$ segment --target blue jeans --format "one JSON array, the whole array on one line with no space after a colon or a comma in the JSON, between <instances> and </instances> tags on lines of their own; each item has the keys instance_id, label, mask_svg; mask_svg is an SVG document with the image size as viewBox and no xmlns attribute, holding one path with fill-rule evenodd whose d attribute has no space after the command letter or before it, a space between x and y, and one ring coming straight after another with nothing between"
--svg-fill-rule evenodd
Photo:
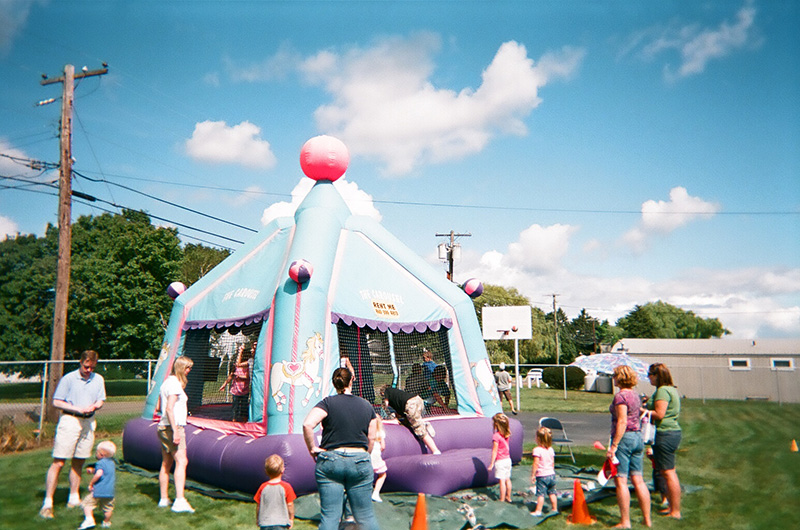
<instances>
[{"instance_id":1,"label":"blue jeans","mask_svg":"<svg viewBox=\"0 0 800 530\"><path fill-rule=\"evenodd\" d=\"M346 492L355 519L363 530L380 530L374 512L371 498L374 475L369 452L339 453L334 450L319 453L316 461L315 476L320 497L321 519L319 530L338 530Z\"/></svg>"},{"instance_id":2,"label":"blue jeans","mask_svg":"<svg viewBox=\"0 0 800 530\"><path fill-rule=\"evenodd\" d=\"M617 475L621 477L626 477L636 475L642 475L643 469L644 443L640 432L636 431L629 431L624 434L619 444L616 456L619 461L617 468Z\"/></svg>"}]
</instances>

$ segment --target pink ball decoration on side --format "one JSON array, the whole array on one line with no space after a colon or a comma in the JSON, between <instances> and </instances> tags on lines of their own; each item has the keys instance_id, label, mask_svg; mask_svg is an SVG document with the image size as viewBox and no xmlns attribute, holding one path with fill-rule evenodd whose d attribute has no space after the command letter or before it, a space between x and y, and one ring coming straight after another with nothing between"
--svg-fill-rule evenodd
<instances>
[{"instance_id":1,"label":"pink ball decoration on side","mask_svg":"<svg viewBox=\"0 0 800 530\"><path fill-rule=\"evenodd\" d=\"M300 154L300 165L305 175L316 181L326 180L333 182L340 178L345 172L349 164L349 152L344 143L338 139L330 136L322 135L310 139L304 144Z\"/></svg>"},{"instance_id":2,"label":"pink ball decoration on side","mask_svg":"<svg viewBox=\"0 0 800 530\"><path fill-rule=\"evenodd\" d=\"M462 286L463 290L472 298L476 298L480 296L483 292L483 284L477 279L473 278L466 281Z\"/></svg>"},{"instance_id":3,"label":"pink ball decoration on side","mask_svg":"<svg viewBox=\"0 0 800 530\"><path fill-rule=\"evenodd\" d=\"M290 266L289 273L290 278L297 283L301 284L309 281L313 273L313 266L305 260L301 259L293 262Z\"/></svg>"},{"instance_id":4,"label":"pink ball decoration on side","mask_svg":"<svg viewBox=\"0 0 800 530\"><path fill-rule=\"evenodd\" d=\"M175 299L186 290L186 286L181 282L177 281L170 284L167 289L167 294L173 299Z\"/></svg>"}]
</instances>

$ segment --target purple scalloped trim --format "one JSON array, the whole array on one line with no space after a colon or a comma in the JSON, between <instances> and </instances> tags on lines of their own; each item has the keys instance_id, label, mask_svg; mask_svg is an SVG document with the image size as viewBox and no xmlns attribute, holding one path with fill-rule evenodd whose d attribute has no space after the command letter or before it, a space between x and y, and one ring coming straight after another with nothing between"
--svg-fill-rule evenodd
<instances>
[{"instance_id":1,"label":"purple scalloped trim","mask_svg":"<svg viewBox=\"0 0 800 530\"><path fill-rule=\"evenodd\" d=\"M182 326L182 330L207 328L210 329L216 328L221 329L232 327L239 327L260 322L266 319L270 312L270 308L252 315L234 319L226 320L205 320L185 321Z\"/></svg>"},{"instance_id":2,"label":"purple scalloped trim","mask_svg":"<svg viewBox=\"0 0 800 530\"><path fill-rule=\"evenodd\" d=\"M409 333L416 331L422 333L429 331L437 332L442 326L448 329L453 328L453 321L449 318L445 318L437 320L424 322L389 322L356 317L332 312L331 315L331 323L336 324L342 322L348 325L354 324L360 328L367 327L384 332L388 330L394 333L402 332Z\"/></svg>"}]
</instances>

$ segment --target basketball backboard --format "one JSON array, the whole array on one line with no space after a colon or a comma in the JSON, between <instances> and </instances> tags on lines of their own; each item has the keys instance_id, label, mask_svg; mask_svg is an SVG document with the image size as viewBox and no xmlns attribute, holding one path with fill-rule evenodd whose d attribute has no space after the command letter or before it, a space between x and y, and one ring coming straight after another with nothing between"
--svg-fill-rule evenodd
<instances>
[{"instance_id":1,"label":"basketball backboard","mask_svg":"<svg viewBox=\"0 0 800 530\"><path fill-rule=\"evenodd\" d=\"M531 306L483 306L482 311L483 333L484 340L497 340L528 339L532 339Z\"/></svg>"}]
</instances>

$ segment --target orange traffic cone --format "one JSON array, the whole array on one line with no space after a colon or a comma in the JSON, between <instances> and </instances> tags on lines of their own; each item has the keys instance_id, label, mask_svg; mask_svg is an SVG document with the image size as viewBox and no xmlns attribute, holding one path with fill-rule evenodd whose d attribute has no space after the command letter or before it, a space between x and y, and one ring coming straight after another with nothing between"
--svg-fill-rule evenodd
<instances>
[{"instance_id":1,"label":"orange traffic cone","mask_svg":"<svg viewBox=\"0 0 800 530\"><path fill-rule=\"evenodd\" d=\"M790 446L790 451L793 452L798 452L798 445L795 439L793 439Z\"/></svg>"},{"instance_id":2,"label":"orange traffic cone","mask_svg":"<svg viewBox=\"0 0 800 530\"><path fill-rule=\"evenodd\" d=\"M428 530L427 514L426 507L426 498L424 493L418 493L418 497L411 525L410 530Z\"/></svg>"},{"instance_id":3,"label":"orange traffic cone","mask_svg":"<svg viewBox=\"0 0 800 530\"><path fill-rule=\"evenodd\" d=\"M567 521L573 524L594 524L597 520L589 514L587 502L586 502L580 480L575 479L574 484L574 488L572 509L572 513L568 516Z\"/></svg>"}]
</instances>

